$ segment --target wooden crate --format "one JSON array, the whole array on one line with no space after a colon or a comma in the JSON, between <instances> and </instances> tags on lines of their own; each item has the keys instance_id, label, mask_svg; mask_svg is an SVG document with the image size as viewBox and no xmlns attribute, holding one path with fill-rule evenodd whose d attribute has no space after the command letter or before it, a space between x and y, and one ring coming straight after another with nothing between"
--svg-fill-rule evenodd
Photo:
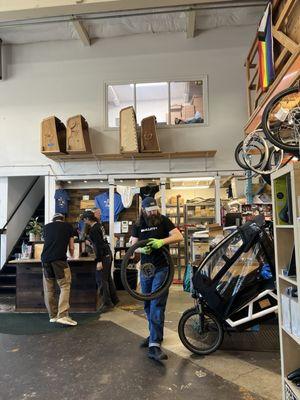
<instances>
[{"instance_id":1,"label":"wooden crate","mask_svg":"<svg viewBox=\"0 0 300 400\"><path fill-rule=\"evenodd\" d=\"M88 124L82 115L78 115L72 117L67 120L67 152L71 154L88 154L92 152L91 147L89 135L89 131Z\"/></svg>"},{"instance_id":2,"label":"wooden crate","mask_svg":"<svg viewBox=\"0 0 300 400\"><path fill-rule=\"evenodd\" d=\"M132 106L124 108L120 112L120 153L138 153L139 151L138 140L138 136L136 122L136 117L134 108Z\"/></svg>"},{"instance_id":3,"label":"wooden crate","mask_svg":"<svg viewBox=\"0 0 300 400\"><path fill-rule=\"evenodd\" d=\"M47 156L51 155L55 155L66 154L66 127L56 116L51 116L42 120L41 127L41 152Z\"/></svg>"},{"instance_id":4,"label":"wooden crate","mask_svg":"<svg viewBox=\"0 0 300 400\"><path fill-rule=\"evenodd\" d=\"M148 116L150 117L144 118L141 122L141 152L160 152L160 148L157 136L156 127L156 117L154 116Z\"/></svg>"}]
</instances>

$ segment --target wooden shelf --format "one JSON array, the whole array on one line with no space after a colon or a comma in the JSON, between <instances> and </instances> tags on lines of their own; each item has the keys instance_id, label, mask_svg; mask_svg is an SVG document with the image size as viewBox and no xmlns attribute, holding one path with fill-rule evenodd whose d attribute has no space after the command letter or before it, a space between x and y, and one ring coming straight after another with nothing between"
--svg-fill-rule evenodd
<instances>
[{"instance_id":1,"label":"wooden shelf","mask_svg":"<svg viewBox=\"0 0 300 400\"><path fill-rule=\"evenodd\" d=\"M300 388L296 386L293 382L289 380L285 377L284 380L286 383L291 389L297 397L299 400L300 398Z\"/></svg>"},{"instance_id":2,"label":"wooden shelf","mask_svg":"<svg viewBox=\"0 0 300 400\"><path fill-rule=\"evenodd\" d=\"M294 278L285 276L281 274L279 275L278 275L280 279L294 285L297 285L297 280Z\"/></svg>"},{"instance_id":3,"label":"wooden shelf","mask_svg":"<svg viewBox=\"0 0 300 400\"><path fill-rule=\"evenodd\" d=\"M300 338L287 331L282 325L281 328L289 337L291 337L299 346L300 344Z\"/></svg>"},{"instance_id":4,"label":"wooden shelf","mask_svg":"<svg viewBox=\"0 0 300 400\"><path fill-rule=\"evenodd\" d=\"M110 154L106 153L98 154L76 154L54 155L44 155L55 161L84 161L101 160L105 161L130 160L139 160L162 159L168 159L191 158L211 158L215 156L217 150L208 150L204 151L197 151L175 152L146 153L122 154Z\"/></svg>"},{"instance_id":5,"label":"wooden shelf","mask_svg":"<svg viewBox=\"0 0 300 400\"><path fill-rule=\"evenodd\" d=\"M260 105L255 109L250 118L246 124L244 130L246 134L248 134L255 130L261 124L262 116L264 110L269 101L276 95L283 90L293 86L297 81L300 77L300 54L296 54L292 56L281 72L271 86L265 95Z\"/></svg>"}]
</instances>

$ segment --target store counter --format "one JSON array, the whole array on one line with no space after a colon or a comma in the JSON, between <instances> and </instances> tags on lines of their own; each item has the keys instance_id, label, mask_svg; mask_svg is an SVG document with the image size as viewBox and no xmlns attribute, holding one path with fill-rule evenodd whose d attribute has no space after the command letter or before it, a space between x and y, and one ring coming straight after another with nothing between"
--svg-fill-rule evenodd
<instances>
[{"instance_id":1,"label":"store counter","mask_svg":"<svg viewBox=\"0 0 300 400\"><path fill-rule=\"evenodd\" d=\"M21 260L12 260L8 264L16 266L16 311L46 311L43 294L42 271L41 261L36 259ZM96 312L99 307L99 298L96 287L95 274L96 263L93 258L86 257L84 258L72 259L68 260L72 275L71 294L70 298L71 312ZM59 292L58 287L56 292Z\"/></svg>"}]
</instances>

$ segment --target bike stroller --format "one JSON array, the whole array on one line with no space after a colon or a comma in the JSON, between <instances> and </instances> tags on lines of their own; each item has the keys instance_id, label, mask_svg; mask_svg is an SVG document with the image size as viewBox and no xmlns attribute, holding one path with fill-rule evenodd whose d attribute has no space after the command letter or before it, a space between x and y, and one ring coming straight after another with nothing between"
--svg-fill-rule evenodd
<instances>
[{"instance_id":1,"label":"bike stroller","mask_svg":"<svg viewBox=\"0 0 300 400\"><path fill-rule=\"evenodd\" d=\"M224 239L208 254L194 274L193 279L193 296L195 300L195 307L188 310L181 317L178 328L180 338L185 347L195 354L206 355L217 350L221 345L225 331L234 329L241 330L248 328L267 318L274 317L277 310L277 297L275 289L275 272L273 238L271 229L258 217L256 220L248 222Z\"/></svg>"}]
</instances>

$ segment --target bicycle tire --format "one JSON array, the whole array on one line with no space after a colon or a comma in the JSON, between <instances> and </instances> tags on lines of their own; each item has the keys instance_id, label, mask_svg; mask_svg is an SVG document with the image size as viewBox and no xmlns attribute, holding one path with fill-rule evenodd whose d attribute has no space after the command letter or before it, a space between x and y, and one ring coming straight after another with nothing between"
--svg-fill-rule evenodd
<instances>
[{"instance_id":1,"label":"bicycle tire","mask_svg":"<svg viewBox=\"0 0 300 400\"><path fill-rule=\"evenodd\" d=\"M262 128L267 138L271 143L287 152L300 154L299 153L299 143L295 146L287 145L276 139L273 134L269 127L268 121L269 115L270 112L278 101L287 95L290 94L299 92L299 88L297 87L293 87L284 90L279 93L271 99L265 108L262 117Z\"/></svg>"},{"instance_id":2,"label":"bicycle tire","mask_svg":"<svg viewBox=\"0 0 300 400\"><path fill-rule=\"evenodd\" d=\"M235 159L237 163L242 169L247 170L251 170L251 168L249 168L245 162L241 162L239 155L243 147L243 141L241 141L237 146L235 150ZM263 156L256 166L258 167L264 160ZM244 161L244 156L243 159Z\"/></svg>"},{"instance_id":3,"label":"bicycle tire","mask_svg":"<svg viewBox=\"0 0 300 400\"><path fill-rule=\"evenodd\" d=\"M221 345L223 341L224 335L224 331L222 325L214 314L210 312L205 311L202 313L212 319L215 323L218 329L218 338L216 342L212 347L205 350L198 348L190 343L190 342L186 336L185 331L185 326L187 322L191 317L196 315L199 316L199 312L196 306L185 311L181 317L178 326L178 333L181 341L184 346L193 353L199 355L207 355L211 354L217 350Z\"/></svg>"},{"instance_id":4,"label":"bicycle tire","mask_svg":"<svg viewBox=\"0 0 300 400\"><path fill-rule=\"evenodd\" d=\"M264 169L268 166L269 158L269 149L266 141L263 137L259 136L262 131L263 130L255 130L246 137L243 142L243 146L242 147L244 156L243 157L245 163L249 169L250 170L258 174L263 174ZM262 144L264 149L264 153L261 153L261 155L259 163L255 165L251 165L247 156L246 151L246 147L249 146L249 143L255 134L257 138L258 137ZM259 147L252 144L252 147L259 149Z\"/></svg>"},{"instance_id":5,"label":"bicycle tire","mask_svg":"<svg viewBox=\"0 0 300 400\"><path fill-rule=\"evenodd\" d=\"M134 298L141 301L146 301L155 299L159 297L166 292L169 288L173 281L174 274L174 270L175 270L173 261L171 256L169 252L166 248L161 248L167 258L168 264L169 264L168 275L165 281L163 286L159 288L155 291L148 294L144 294L136 292L135 290L131 288L127 280L127 266L130 259L134 253L137 248L143 247L147 245L149 239L145 240L139 241L129 248L129 249L126 253L122 262L121 269L121 280L125 290Z\"/></svg>"}]
</instances>

